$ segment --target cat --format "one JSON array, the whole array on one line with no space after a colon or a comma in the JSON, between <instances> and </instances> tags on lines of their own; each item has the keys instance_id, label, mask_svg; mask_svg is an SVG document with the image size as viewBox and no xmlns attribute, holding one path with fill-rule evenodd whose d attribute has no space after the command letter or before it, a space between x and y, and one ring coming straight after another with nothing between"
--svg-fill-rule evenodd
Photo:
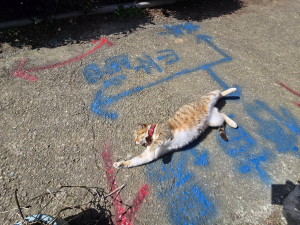
<instances>
[{"instance_id":1,"label":"cat","mask_svg":"<svg viewBox=\"0 0 300 225\"><path fill-rule=\"evenodd\" d=\"M198 100L181 107L175 114L175 115L165 122L156 124L138 124L138 130L135 131L135 143L139 145L143 145L147 147L143 153L133 159L126 161L115 162L113 166L118 169L122 168L139 166L151 162L169 152L180 148L191 142L199 136L208 126L215 127L219 127L219 131L222 138L225 140L227 139L224 129L224 121L230 126L237 129L237 125L234 121L224 114L219 112L218 108L214 107L218 100L224 96L236 91L236 88L231 88L222 92L218 90L209 93L203 96Z\"/></svg>"}]
</instances>

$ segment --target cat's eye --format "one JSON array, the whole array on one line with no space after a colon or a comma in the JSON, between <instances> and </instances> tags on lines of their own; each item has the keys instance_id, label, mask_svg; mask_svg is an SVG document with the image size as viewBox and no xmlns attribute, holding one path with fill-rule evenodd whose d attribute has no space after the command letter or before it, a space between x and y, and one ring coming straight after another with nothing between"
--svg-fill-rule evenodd
<instances>
[{"instance_id":1,"label":"cat's eye","mask_svg":"<svg viewBox=\"0 0 300 225\"><path fill-rule=\"evenodd\" d=\"M140 129L145 128L145 124L138 124L138 126Z\"/></svg>"}]
</instances>

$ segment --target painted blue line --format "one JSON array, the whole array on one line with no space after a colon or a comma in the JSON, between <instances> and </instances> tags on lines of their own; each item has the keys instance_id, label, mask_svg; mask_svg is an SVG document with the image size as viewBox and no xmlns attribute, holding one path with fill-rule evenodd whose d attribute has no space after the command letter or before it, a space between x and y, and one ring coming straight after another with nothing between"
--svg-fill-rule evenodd
<instances>
[{"instance_id":1,"label":"painted blue line","mask_svg":"<svg viewBox=\"0 0 300 225\"><path fill-rule=\"evenodd\" d=\"M207 69L207 71L206 69L207 73L209 73L212 78L224 89L228 89L228 87L225 82L220 79L211 69Z\"/></svg>"},{"instance_id":2,"label":"painted blue line","mask_svg":"<svg viewBox=\"0 0 300 225\"><path fill-rule=\"evenodd\" d=\"M204 35L198 35L197 37L197 41L198 43L202 40L209 44L212 48L215 48L213 49L217 51L217 52L225 57L225 60L227 57L230 61L232 58L228 56L225 52L220 49L209 40L213 38L212 37Z\"/></svg>"},{"instance_id":3,"label":"painted blue line","mask_svg":"<svg viewBox=\"0 0 300 225\"><path fill-rule=\"evenodd\" d=\"M162 53L169 52L170 54L165 55L157 57L158 60L161 61L159 60L164 60L164 59L172 57L174 59L172 59L168 61L167 60L167 64L170 64L176 62L180 60L179 56L172 50L170 49L166 50L164 50L156 52L159 54Z\"/></svg>"},{"instance_id":4,"label":"painted blue line","mask_svg":"<svg viewBox=\"0 0 300 225\"><path fill-rule=\"evenodd\" d=\"M155 69L155 68L160 72L162 72L162 70L156 62L155 64L155 62L150 56L146 55L143 56L147 59L146 60L139 58L137 58L140 63L140 66L136 66L134 69L137 71L141 69L144 69L147 74L151 74L151 70L150 70L151 68Z\"/></svg>"},{"instance_id":5,"label":"painted blue line","mask_svg":"<svg viewBox=\"0 0 300 225\"><path fill-rule=\"evenodd\" d=\"M263 153L263 155L257 156L254 158L252 158L248 160L251 164L258 172L263 180L268 183L267 174L261 167L260 162L266 162L267 158L267 154L265 150Z\"/></svg>"},{"instance_id":6,"label":"painted blue line","mask_svg":"<svg viewBox=\"0 0 300 225\"><path fill-rule=\"evenodd\" d=\"M202 64L202 69L207 70L214 66L219 65L217 64L223 63L227 61L229 61L232 59L230 58L226 58L222 59L218 61L211 63L203 65Z\"/></svg>"},{"instance_id":7,"label":"painted blue line","mask_svg":"<svg viewBox=\"0 0 300 225\"><path fill-rule=\"evenodd\" d=\"M165 35L172 34L176 37L179 37L184 34L183 33L177 26L171 26L173 27L167 26L164 27L169 31L165 32L162 32L158 34L161 35Z\"/></svg>"},{"instance_id":8,"label":"painted blue line","mask_svg":"<svg viewBox=\"0 0 300 225\"><path fill-rule=\"evenodd\" d=\"M224 89L228 89L228 87L226 83L222 80L212 71L211 67L218 65L218 64L227 62L232 60L232 58L228 56L225 52L220 49L209 40L213 38L212 37L204 35L198 35L197 38L197 42L204 41L209 45L216 51L223 56L224 56L224 58L215 62L203 65L203 69L205 69L220 86Z\"/></svg>"},{"instance_id":9,"label":"painted blue line","mask_svg":"<svg viewBox=\"0 0 300 225\"><path fill-rule=\"evenodd\" d=\"M103 104L108 105L125 97L136 93L141 91L145 89L156 85L173 79L178 76L179 76L193 72L198 71L196 70L202 69L202 66L192 69L185 69L181 71L171 75L165 78L142 86L138 86L134 88L128 90L120 94L106 98L103 102Z\"/></svg>"},{"instance_id":10,"label":"painted blue line","mask_svg":"<svg viewBox=\"0 0 300 225\"><path fill-rule=\"evenodd\" d=\"M183 24L172 26L171 27L167 25L165 27L167 30L167 32L162 32L157 34L162 35L174 35L176 37L180 37L184 34L182 30L186 31L187 34L191 34L192 32L197 31L199 27L198 25L194 25L188 22L189 23Z\"/></svg>"},{"instance_id":11,"label":"painted blue line","mask_svg":"<svg viewBox=\"0 0 300 225\"><path fill-rule=\"evenodd\" d=\"M118 86L120 86L122 84L122 80L127 79L123 76L122 75L115 77L107 81L102 82L104 83L104 87L107 88L113 85Z\"/></svg>"}]
</instances>

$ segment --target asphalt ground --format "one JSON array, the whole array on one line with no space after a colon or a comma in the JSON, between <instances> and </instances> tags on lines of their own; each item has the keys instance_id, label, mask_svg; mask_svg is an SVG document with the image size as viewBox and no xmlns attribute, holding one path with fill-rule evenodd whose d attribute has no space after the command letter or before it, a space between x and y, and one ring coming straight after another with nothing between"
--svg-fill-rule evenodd
<instances>
[{"instance_id":1,"label":"asphalt ground","mask_svg":"<svg viewBox=\"0 0 300 225\"><path fill-rule=\"evenodd\" d=\"M43 213L55 216L60 209L69 205L70 209L59 214L71 224L102 224L245 224L296 224L300 221L298 192L300 173L299 143L300 121L299 111L300 95L299 63L300 55L300 2L296 0L280 1L250 1L233 13L202 20L182 20L173 17L159 18L131 29L130 20L100 24L84 30L98 37L93 41L57 47L25 48L16 50L8 44L3 44L0 61L1 93L1 142L0 211L12 210L0 215L1 224L12 224L20 220L15 199L16 188L21 207L31 205L30 209L23 209L24 215ZM112 167L112 162L131 158L141 153L145 148L134 145L133 131L139 123L154 123L166 121L181 106L196 99L213 90L224 90L231 87L238 87L237 92L219 102L220 110L237 121L238 129L226 127L228 142L222 141L216 129L209 129L198 139L188 146L147 165L118 171ZM80 208L91 211L89 217Z\"/></svg>"}]
</instances>

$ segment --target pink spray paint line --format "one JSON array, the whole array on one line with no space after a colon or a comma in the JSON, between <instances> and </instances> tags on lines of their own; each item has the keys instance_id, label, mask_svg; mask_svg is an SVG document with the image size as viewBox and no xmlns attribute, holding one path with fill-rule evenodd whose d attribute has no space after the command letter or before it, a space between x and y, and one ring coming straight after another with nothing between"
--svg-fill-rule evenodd
<instances>
[{"instance_id":1,"label":"pink spray paint line","mask_svg":"<svg viewBox=\"0 0 300 225\"><path fill-rule=\"evenodd\" d=\"M290 92L299 97L300 97L300 94L290 88L284 84L280 82L277 81L277 83L283 87ZM300 103L298 103L294 102L295 105L299 107L300 107Z\"/></svg>"},{"instance_id":2,"label":"pink spray paint line","mask_svg":"<svg viewBox=\"0 0 300 225\"><path fill-rule=\"evenodd\" d=\"M116 215L115 218L115 222L113 222L117 225L132 225L134 220L134 217L137 211L140 206L145 200L145 198L148 192L148 186L149 185L145 184L138 193L132 203L131 206L127 211L125 207L123 207L121 203L122 201L118 193L116 192L112 194L113 202L112 201L115 211ZM105 144L104 145L104 149L101 155L102 159L103 159L106 172L106 176L108 184L112 192L118 188L116 182L113 167L112 157L110 149L107 143Z\"/></svg>"},{"instance_id":3,"label":"pink spray paint line","mask_svg":"<svg viewBox=\"0 0 300 225\"><path fill-rule=\"evenodd\" d=\"M14 76L16 77L20 77L26 79L26 80L35 81L37 80L37 77L32 76L28 75L28 73L41 70L54 68L63 66L72 62L74 62L83 58L89 55L98 49L106 43L110 46L112 46L112 43L107 40L108 39L102 38L100 40L94 41L92 42L95 43L101 41L97 46L88 52L75 58L59 63L52 65L51 65L40 67L25 70L21 70L25 62L25 59L22 59L18 66L18 69L14 72Z\"/></svg>"}]
</instances>

